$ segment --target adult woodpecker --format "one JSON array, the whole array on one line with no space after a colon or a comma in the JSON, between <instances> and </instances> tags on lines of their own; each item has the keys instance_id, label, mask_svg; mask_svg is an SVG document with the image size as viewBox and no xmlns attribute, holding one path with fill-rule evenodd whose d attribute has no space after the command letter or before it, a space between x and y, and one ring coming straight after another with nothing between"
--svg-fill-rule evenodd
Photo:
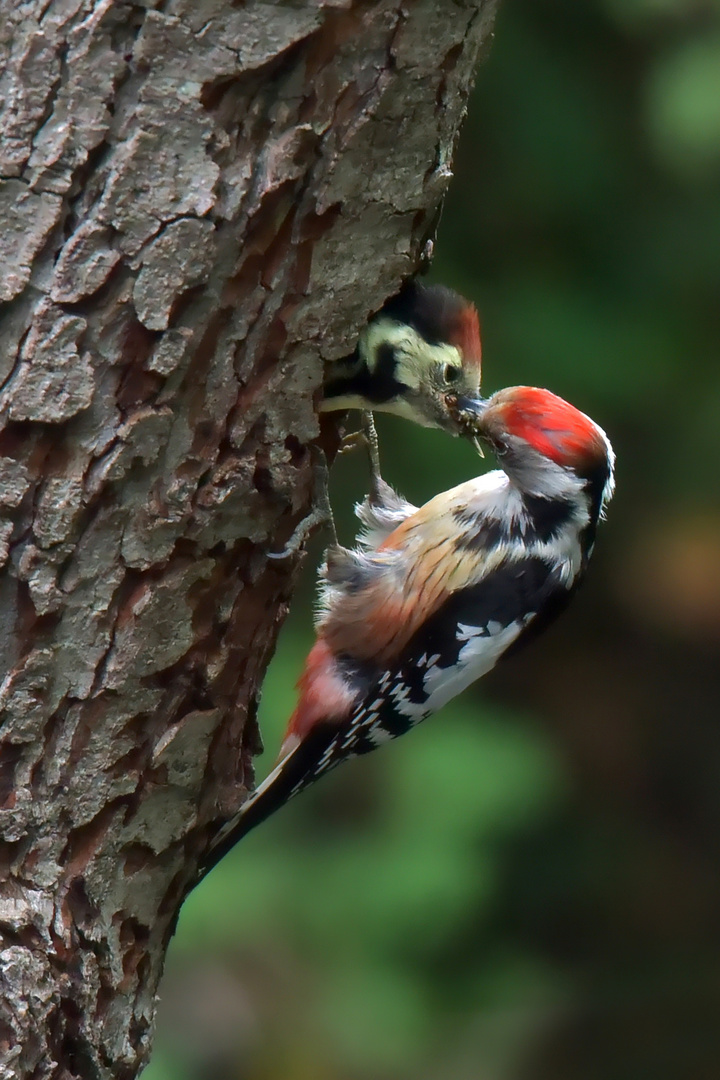
<instances>
[{"instance_id":1,"label":"adult woodpecker","mask_svg":"<svg viewBox=\"0 0 720 1080\"><path fill-rule=\"evenodd\" d=\"M319 406L321 411L356 409L393 413L427 427L439 427L458 435L462 428L446 400L448 394L471 398L478 398L481 378L481 347L478 314L474 305L452 290L442 285L424 285L413 279L372 318L362 332L353 355L330 365L324 388L324 396Z\"/></svg>"},{"instance_id":2,"label":"adult woodpecker","mask_svg":"<svg viewBox=\"0 0 720 1080\"><path fill-rule=\"evenodd\" d=\"M596 527L614 490L614 453L605 432L587 416L546 389L517 387L500 391L484 402L459 400L454 411L459 424L488 442L502 467L440 494L417 510L381 481L378 494L356 508L365 529L356 548L330 547L322 574L322 607L317 624L317 637L299 682L300 698L291 717L276 768L216 835L199 870L201 879L241 837L293 796L350 756L368 752L411 729L491 669L501 656L543 628L564 609L584 575L594 546Z\"/></svg>"}]
</instances>

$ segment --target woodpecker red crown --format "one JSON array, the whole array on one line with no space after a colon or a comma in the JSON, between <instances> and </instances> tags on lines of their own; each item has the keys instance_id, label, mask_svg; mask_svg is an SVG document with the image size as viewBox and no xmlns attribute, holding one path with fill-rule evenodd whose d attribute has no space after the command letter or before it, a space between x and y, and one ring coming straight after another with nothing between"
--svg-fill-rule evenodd
<instances>
[{"instance_id":1,"label":"woodpecker red crown","mask_svg":"<svg viewBox=\"0 0 720 1080\"><path fill-rule=\"evenodd\" d=\"M508 432L522 438L539 452L562 465L574 462L578 459L605 453L605 445L598 427L589 417L563 399L547 390L531 387L516 387L498 393L492 400L494 408L500 411Z\"/></svg>"},{"instance_id":2,"label":"woodpecker red crown","mask_svg":"<svg viewBox=\"0 0 720 1080\"><path fill-rule=\"evenodd\" d=\"M448 328L447 338L449 343L456 346L461 353L465 367L480 370L482 361L482 353L479 318L476 307L469 303L456 312Z\"/></svg>"},{"instance_id":3,"label":"woodpecker red crown","mask_svg":"<svg viewBox=\"0 0 720 1080\"><path fill-rule=\"evenodd\" d=\"M502 389L485 401L449 398L449 407L466 433L486 438L500 450L509 436L519 439L559 466L575 469L582 474L605 461L612 452L606 435L592 419L563 399L547 390L528 386L521 386Z\"/></svg>"},{"instance_id":4,"label":"woodpecker red crown","mask_svg":"<svg viewBox=\"0 0 720 1080\"><path fill-rule=\"evenodd\" d=\"M482 352L479 317L475 305L453 290L443 285L424 285L415 278L407 281L398 295L386 304L381 313L413 327L430 343L447 343L455 346L460 351L464 368L480 373Z\"/></svg>"}]
</instances>

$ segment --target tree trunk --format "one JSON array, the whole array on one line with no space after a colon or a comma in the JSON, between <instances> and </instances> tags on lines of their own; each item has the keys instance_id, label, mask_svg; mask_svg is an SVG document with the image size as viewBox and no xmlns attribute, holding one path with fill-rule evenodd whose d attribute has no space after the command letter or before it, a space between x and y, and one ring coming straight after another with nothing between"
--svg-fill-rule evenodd
<instances>
[{"instance_id":1,"label":"tree trunk","mask_svg":"<svg viewBox=\"0 0 720 1080\"><path fill-rule=\"evenodd\" d=\"M122 3L111 0L0 0L0 254L0 556L0 708L1 952L0 1078L134 1077L149 1055L156 988L181 901L214 819L235 810L252 778L257 692L292 591L297 560L267 562L311 508L314 488L308 442L319 435L313 404L325 363L350 351L359 327L414 268L425 230L449 181L448 163L481 45L489 32L493 0L297 0L293 3L215 0Z\"/></svg>"}]
</instances>

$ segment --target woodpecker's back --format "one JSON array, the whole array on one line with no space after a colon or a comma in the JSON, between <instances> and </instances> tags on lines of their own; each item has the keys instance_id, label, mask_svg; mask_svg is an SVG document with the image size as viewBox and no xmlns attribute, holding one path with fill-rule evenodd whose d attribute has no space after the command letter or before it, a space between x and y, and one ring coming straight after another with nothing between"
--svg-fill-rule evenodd
<instances>
[{"instance_id":1,"label":"woodpecker's back","mask_svg":"<svg viewBox=\"0 0 720 1080\"><path fill-rule=\"evenodd\" d=\"M239 838L285 802L348 757L368 752L408 731L490 670L502 656L550 622L566 605L588 566L598 521L613 492L614 453L605 434L591 419L547 391L521 387L499 392L465 418L496 451L502 468L443 492L418 509L383 484L377 496L356 508L364 527L355 549L330 548L323 572L317 636L299 684L299 702L287 728L278 765L231 821L218 832L201 871L202 877Z\"/></svg>"}]
</instances>

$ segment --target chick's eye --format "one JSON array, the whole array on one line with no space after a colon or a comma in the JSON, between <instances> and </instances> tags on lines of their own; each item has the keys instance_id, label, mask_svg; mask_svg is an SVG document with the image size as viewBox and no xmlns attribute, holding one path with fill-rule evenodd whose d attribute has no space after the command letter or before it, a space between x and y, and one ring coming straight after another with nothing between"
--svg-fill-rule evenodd
<instances>
[{"instance_id":1,"label":"chick's eye","mask_svg":"<svg viewBox=\"0 0 720 1080\"><path fill-rule=\"evenodd\" d=\"M445 383L451 385L457 382L461 374L461 369L457 365L447 364L443 368L443 379Z\"/></svg>"}]
</instances>

